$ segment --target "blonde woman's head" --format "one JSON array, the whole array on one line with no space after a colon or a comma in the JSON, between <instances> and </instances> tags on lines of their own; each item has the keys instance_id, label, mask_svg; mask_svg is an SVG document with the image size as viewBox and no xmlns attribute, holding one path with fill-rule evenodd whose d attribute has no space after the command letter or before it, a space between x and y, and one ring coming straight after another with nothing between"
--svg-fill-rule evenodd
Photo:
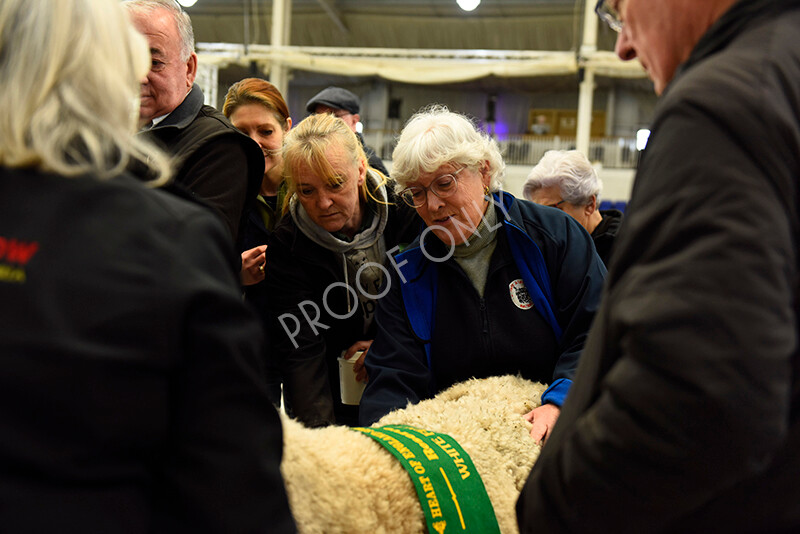
<instances>
[{"instance_id":1,"label":"blonde woman's head","mask_svg":"<svg viewBox=\"0 0 800 534\"><path fill-rule=\"evenodd\" d=\"M105 178L122 172L134 158L150 168L151 176L161 181L169 175L168 157L134 136L138 121L139 85L151 65L147 42L132 26L118 0L3 0L0 6L0 164L9 167L30 167L67 176L90 174Z\"/></svg>"}]
</instances>

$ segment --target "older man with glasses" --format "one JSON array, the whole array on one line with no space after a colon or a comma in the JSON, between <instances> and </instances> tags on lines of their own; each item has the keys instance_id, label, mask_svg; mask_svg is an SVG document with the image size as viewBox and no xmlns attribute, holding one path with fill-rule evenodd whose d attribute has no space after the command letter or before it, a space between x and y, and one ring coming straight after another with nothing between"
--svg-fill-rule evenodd
<instances>
[{"instance_id":1,"label":"older man with glasses","mask_svg":"<svg viewBox=\"0 0 800 534\"><path fill-rule=\"evenodd\" d=\"M610 267L604 299L583 353L572 391L517 503L520 532L723 532L727 533L800 532L800 258L800 39L800 0L600 0L596 12L619 33L615 51L624 60L639 58L661 97Z\"/></svg>"}]
</instances>

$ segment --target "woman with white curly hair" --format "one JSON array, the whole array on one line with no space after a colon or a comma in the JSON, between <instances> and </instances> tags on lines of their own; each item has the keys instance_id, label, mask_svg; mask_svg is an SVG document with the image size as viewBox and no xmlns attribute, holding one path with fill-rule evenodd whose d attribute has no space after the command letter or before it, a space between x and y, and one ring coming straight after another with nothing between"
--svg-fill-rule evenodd
<instances>
[{"instance_id":1,"label":"woman with white curly hair","mask_svg":"<svg viewBox=\"0 0 800 534\"><path fill-rule=\"evenodd\" d=\"M427 227L410 246L394 259L395 270L379 303L377 316L378 332L365 361L370 380L361 400L361 424L371 423L393 409L428 398L460 380L511 373L550 384L540 406L526 416L534 423L530 434L536 441L546 438L557 420L599 299L605 271L588 235L574 220L563 213L517 199L500 189L504 166L497 144L464 116L435 105L414 115L405 126L393 155L393 176L402 199L417 210Z\"/></svg>"},{"instance_id":2,"label":"woman with white curly hair","mask_svg":"<svg viewBox=\"0 0 800 534\"><path fill-rule=\"evenodd\" d=\"M575 218L591 235L598 253L606 265L610 259L612 246L622 222L623 213L617 209L599 210L598 201L603 185L589 159L579 151L550 150L545 153L537 165L531 170L523 187L523 196L527 199L539 204L560 209Z\"/></svg>"}]
</instances>

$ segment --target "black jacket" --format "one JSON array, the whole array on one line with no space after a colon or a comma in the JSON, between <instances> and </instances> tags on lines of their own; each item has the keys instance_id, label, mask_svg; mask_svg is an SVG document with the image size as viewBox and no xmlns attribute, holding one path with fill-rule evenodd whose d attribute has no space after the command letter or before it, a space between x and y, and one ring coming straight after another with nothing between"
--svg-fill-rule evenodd
<instances>
[{"instance_id":1,"label":"black jacket","mask_svg":"<svg viewBox=\"0 0 800 534\"><path fill-rule=\"evenodd\" d=\"M286 183L281 183L274 208L259 197L252 208L248 211L246 220L241 232L242 238L239 250L243 252L268 243L269 236L275 226L282 216L282 205L286 192ZM280 371L276 363L272 361L269 346L269 324L267 310L269 293L265 279L261 282L243 287L246 302L254 309L262 324L262 328L267 340L265 347L264 357L268 386L268 392L273 403L279 407L281 403L281 389L282 379Z\"/></svg>"},{"instance_id":2,"label":"black jacket","mask_svg":"<svg viewBox=\"0 0 800 534\"><path fill-rule=\"evenodd\" d=\"M799 258L800 100L800 0L744 0L736 4L706 32L661 98L609 270L605 296L589 337L573 387L553 433L535 465L517 506L522 532L800 532L800 324Z\"/></svg>"},{"instance_id":3,"label":"black jacket","mask_svg":"<svg viewBox=\"0 0 800 534\"><path fill-rule=\"evenodd\" d=\"M607 266L611 258L612 248L623 219L623 214L620 210L611 209L611 210L601 210L602 221L597 225L591 234L592 239L598 254Z\"/></svg>"},{"instance_id":4,"label":"black jacket","mask_svg":"<svg viewBox=\"0 0 800 534\"><path fill-rule=\"evenodd\" d=\"M373 168L378 170L384 175L388 177L389 173L380 157L373 148L366 145L363 137L361 133L356 133L356 137L357 136L365 153L368 159L368 165Z\"/></svg>"},{"instance_id":5,"label":"black jacket","mask_svg":"<svg viewBox=\"0 0 800 534\"><path fill-rule=\"evenodd\" d=\"M283 440L278 415L265 396L259 356L261 336L255 317L242 305L229 238L220 222L205 210L160 191L148 190L131 176L102 181L89 178L69 178L0 167L0 368L0 531L33 533L294 532L279 468Z\"/></svg>"},{"instance_id":6,"label":"black jacket","mask_svg":"<svg viewBox=\"0 0 800 534\"><path fill-rule=\"evenodd\" d=\"M348 315L347 294L341 286L345 281L341 255L336 254L314 242L301 232L290 215L285 215L270 236L266 256L266 272L267 310L269 317L269 334L272 352L271 359L281 367L284 379L284 393L287 404L294 416L310 427L334 423L357 425L357 407L341 404L337 358L356 341L371 339L374 335L374 322L369 333L365 335L361 309L344 319L336 319L330 312L340 316ZM393 194L390 183L387 187L390 202L388 222L383 233L387 252L398 245L406 245L412 241L418 232L421 222L416 213ZM293 338L297 345L296 349L283 324L293 331L295 323L288 318L280 319L284 314L291 314L299 320L299 332ZM310 324L303 313L303 308L310 318L315 318L315 307L320 311L319 322L330 328L326 329Z\"/></svg>"},{"instance_id":7,"label":"black jacket","mask_svg":"<svg viewBox=\"0 0 800 534\"><path fill-rule=\"evenodd\" d=\"M369 380L361 402L361 425L369 425L390 411L432 396L453 384L471 378L518 373L527 378L547 383L563 378L564 395L568 389L601 294L605 270L586 231L572 218L559 210L545 208L503 192L501 199L507 203L508 218L496 207L498 221L503 221L496 232L498 242L491 258L483 298L478 294L469 278L453 258L440 262L430 258L448 258L448 248L429 233L424 243L424 261L420 269L407 270L403 258L397 258L397 265L407 281L418 279L417 271L436 269L437 285L427 293L434 292L429 365L424 344L410 323L409 314L420 313L406 305L398 272L393 268L389 293L379 301L377 318L378 332L366 359ZM520 301L515 289L522 279L507 237L507 225L514 231L525 232L527 246L539 248L549 280L554 315L563 333L557 339L552 328L536 307ZM409 245L409 254L419 245L419 240ZM411 298L409 304L423 299Z\"/></svg>"},{"instance_id":8,"label":"black jacket","mask_svg":"<svg viewBox=\"0 0 800 534\"><path fill-rule=\"evenodd\" d=\"M175 183L183 187L214 209L223 220L234 238L241 242L239 230L258 193L264 173L264 157L258 145L251 139L232 126L228 120L215 108L203 104L204 98L199 86L195 85L182 103L163 120L151 129L139 133L152 139L166 151L175 157L176 167Z\"/></svg>"}]
</instances>

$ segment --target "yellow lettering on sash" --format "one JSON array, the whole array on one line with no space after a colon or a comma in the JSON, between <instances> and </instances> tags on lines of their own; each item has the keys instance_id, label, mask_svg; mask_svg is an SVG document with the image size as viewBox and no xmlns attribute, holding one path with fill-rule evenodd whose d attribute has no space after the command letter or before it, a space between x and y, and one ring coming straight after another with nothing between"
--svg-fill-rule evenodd
<instances>
[{"instance_id":1,"label":"yellow lettering on sash","mask_svg":"<svg viewBox=\"0 0 800 534\"><path fill-rule=\"evenodd\" d=\"M419 478L420 483L423 485L423 491L427 492L432 491L433 491L433 487L429 477L425 477L421 476Z\"/></svg>"},{"instance_id":2,"label":"yellow lettering on sash","mask_svg":"<svg viewBox=\"0 0 800 534\"><path fill-rule=\"evenodd\" d=\"M386 434L379 432L372 431L371 434L376 436L383 441L387 442L390 445L396 450L406 459L415 458L414 453L403 444L395 438Z\"/></svg>"},{"instance_id":3,"label":"yellow lettering on sash","mask_svg":"<svg viewBox=\"0 0 800 534\"><path fill-rule=\"evenodd\" d=\"M460 456L459 452L452 447L445 439L440 436L436 436L433 440L446 454L452 458L459 471L460 476L463 480L469 477L470 473L464 461Z\"/></svg>"},{"instance_id":4,"label":"yellow lettering on sash","mask_svg":"<svg viewBox=\"0 0 800 534\"><path fill-rule=\"evenodd\" d=\"M460 473L462 480L464 480L470 476L470 472L469 472L467 467L465 464L461 463L462 464L458 464L459 473Z\"/></svg>"},{"instance_id":5,"label":"yellow lettering on sash","mask_svg":"<svg viewBox=\"0 0 800 534\"><path fill-rule=\"evenodd\" d=\"M446 521L438 521L433 523L433 527L439 534L443 534L445 532L446 526Z\"/></svg>"},{"instance_id":6,"label":"yellow lettering on sash","mask_svg":"<svg viewBox=\"0 0 800 534\"><path fill-rule=\"evenodd\" d=\"M423 487L430 511L433 518L442 517L442 512L434 489L429 477L420 476L418 478Z\"/></svg>"},{"instance_id":7,"label":"yellow lettering on sash","mask_svg":"<svg viewBox=\"0 0 800 534\"><path fill-rule=\"evenodd\" d=\"M423 474L425 473L425 469L423 465L419 461L415 460L409 460L409 465L414 469L415 473L419 474Z\"/></svg>"},{"instance_id":8,"label":"yellow lettering on sash","mask_svg":"<svg viewBox=\"0 0 800 534\"><path fill-rule=\"evenodd\" d=\"M437 499L428 499L428 504L431 511L431 516L434 518L438 518L443 516L442 512Z\"/></svg>"},{"instance_id":9,"label":"yellow lettering on sash","mask_svg":"<svg viewBox=\"0 0 800 534\"><path fill-rule=\"evenodd\" d=\"M439 458L438 456L432 448L428 447L423 449L424 454L428 460L438 460Z\"/></svg>"},{"instance_id":10,"label":"yellow lettering on sash","mask_svg":"<svg viewBox=\"0 0 800 534\"><path fill-rule=\"evenodd\" d=\"M418 437L410 433L395 429L391 428L388 428L385 430L396 433L405 437L409 438L422 448L424 454L428 460L438 460L439 458L435 451L426 443Z\"/></svg>"}]
</instances>

